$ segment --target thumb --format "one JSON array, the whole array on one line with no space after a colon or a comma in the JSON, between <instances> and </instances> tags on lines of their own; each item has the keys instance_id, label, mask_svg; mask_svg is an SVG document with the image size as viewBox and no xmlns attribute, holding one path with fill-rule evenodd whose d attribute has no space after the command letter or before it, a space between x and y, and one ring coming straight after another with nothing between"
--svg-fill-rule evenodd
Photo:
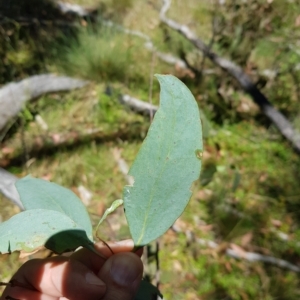
<instances>
[{"instance_id":1,"label":"thumb","mask_svg":"<svg viewBox=\"0 0 300 300\"><path fill-rule=\"evenodd\" d=\"M119 253L112 256L108 259L100 270L98 275L102 281L106 284L107 289L105 295L102 299L105 300L115 300L119 299L126 300L132 300L134 297L137 291L141 281L143 272L143 265L140 258L134 253L127 252L125 253Z\"/></svg>"}]
</instances>

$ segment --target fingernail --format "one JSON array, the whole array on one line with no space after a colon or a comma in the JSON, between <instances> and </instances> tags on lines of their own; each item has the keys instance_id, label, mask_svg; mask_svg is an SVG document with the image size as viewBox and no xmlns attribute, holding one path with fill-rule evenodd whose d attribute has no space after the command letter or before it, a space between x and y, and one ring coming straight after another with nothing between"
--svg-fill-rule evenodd
<instances>
[{"instance_id":1,"label":"fingernail","mask_svg":"<svg viewBox=\"0 0 300 300\"><path fill-rule=\"evenodd\" d=\"M87 273L85 277L87 283L93 285L101 286L105 286L105 283L98 278L95 274L91 273Z\"/></svg>"},{"instance_id":2,"label":"fingernail","mask_svg":"<svg viewBox=\"0 0 300 300\"><path fill-rule=\"evenodd\" d=\"M116 256L112 265L111 270L111 275L113 279L118 285L123 286L127 286L125 287L132 285L137 278L140 274L139 270L132 264L132 260L120 255L121 256ZM129 253L126 255L134 255L136 254Z\"/></svg>"}]
</instances>

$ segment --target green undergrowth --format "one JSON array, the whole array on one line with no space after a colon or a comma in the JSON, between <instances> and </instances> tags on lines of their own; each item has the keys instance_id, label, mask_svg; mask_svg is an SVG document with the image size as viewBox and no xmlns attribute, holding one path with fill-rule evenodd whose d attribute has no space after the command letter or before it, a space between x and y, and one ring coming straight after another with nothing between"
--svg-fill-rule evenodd
<instances>
[{"instance_id":1,"label":"green undergrowth","mask_svg":"<svg viewBox=\"0 0 300 300\"><path fill-rule=\"evenodd\" d=\"M199 184L195 187L193 198L178 224L184 232L178 235L170 231L163 240L161 254L162 269L166 272L162 276L162 286L168 298L181 299L238 299L297 299L300 293L297 274L277 267L257 262L252 263L227 257L223 251L233 243L242 257L244 251L261 253L290 261L299 254L299 210L291 210L290 206L300 195L298 172L299 168L299 157L280 139L276 141L268 140L268 133L265 129L246 123L220 128L207 139L204 154L204 167ZM220 243L218 247L214 249L199 244L199 239L210 240ZM282 238L282 232L288 236L289 241ZM178 289L175 293L172 281L176 283Z\"/></svg>"},{"instance_id":2,"label":"green undergrowth","mask_svg":"<svg viewBox=\"0 0 300 300\"><path fill-rule=\"evenodd\" d=\"M82 30L75 40L63 49L59 51L63 54L58 59L58 64L61 65L60 69L69 74L73 75L74 73L78 76L102 82L113 81L128 83L132 81L141 84L148 82L149 74L143 74L141 66L150 62L151 58L147 51L141 51L142 45L139 40L129 35L119 32L108 27L103 27L99 30L91 31L91 29L86 30ZM137 55L142 64L135 64Z\"/></svg>"},{"instance_id":3,"label":"green undergrowth","mask_svg":"<svg viewBox=\"0 0 300 300\"><path fill-rule=\"evenodd\" d=\"M121 83L125 87L132 90L148 91L151 76L156 73L172 73L175 66L171 66L153 57L152 52L145 48L145 39L124 32L117 26L124 26L117 22L112 27L100 22L98 25L93 25L80 29L75 39L69 39L67 44L61 47L57 46L54 62L49 60L49 70L87 79L100 82L107 84L115 84ZM153 86L153 93L158 93L158 86Z\"/></svg>"}]
</instances>

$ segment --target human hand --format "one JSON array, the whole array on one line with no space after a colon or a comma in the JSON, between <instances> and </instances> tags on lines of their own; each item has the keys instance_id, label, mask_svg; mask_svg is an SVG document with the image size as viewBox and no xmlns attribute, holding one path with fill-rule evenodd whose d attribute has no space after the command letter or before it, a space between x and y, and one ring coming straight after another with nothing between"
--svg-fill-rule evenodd
<instances>
[{"instance_id":1,"label":"human hand","mask_svg":"<svg viewBox=\"0 0 300 300\"><path fill-rule=\"evenodd\" d=\"M105 246L97 244L95 249L108 258L107 260L93 253L86 249L82 249L72 254L70 257L58 256L45 259L34 259L27 262L18 270L11 280L0 299L1 300L11 299L26 300L94 300L132 300L138 288L142 278L143 266L140 257L143 251L140 250L135 253L130 252L134 246L132 240L128 240L117 243L109 243L110 247L115 254L112 254L110 250Z\"/></svg>"}]
</instances>

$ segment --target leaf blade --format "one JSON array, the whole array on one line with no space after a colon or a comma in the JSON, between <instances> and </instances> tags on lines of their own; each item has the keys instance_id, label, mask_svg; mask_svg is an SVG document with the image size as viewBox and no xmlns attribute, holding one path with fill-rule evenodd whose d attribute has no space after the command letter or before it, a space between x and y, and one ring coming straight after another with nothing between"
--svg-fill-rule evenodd
<instances>
[{"instance_id":1,"label":"leaf blade","mask_svg":"<svg viewBox=\"0 0 300 300\"><path fill-rule=\"evenodd\" d=\"M19 213L8 220L0 224L0 253L9 253L15 251L20 251L31 252L37 248L46 244L49 238L63 231L73 231L73 242L71 243L55 239L60 248L52 248L53 251L60 253L70 249L74 249L80 246L93 243L86 237L85 239L86 234L84 230L77 225L74 221L64 214L53 210L39 209L32 209Z\"/></svg>"},{"instance_id":2,"label":"leaf blade","mask_svg":"<svg viewBox=\"0 0 300 300\"><path fill-rule=\"evenodd\" d=\"M21 202L23 203L25 210L38 209L44 209L56 211L64 214L70 218L83 229L85 230L89 239L92 239L92 225L88 214L85 207L81 201L72 191L54 183L45 180L34 178L27 176L16 182L16 187L20 195Z\"/></svg>"},{"instance_id":3,"label":"leaf blade","mask_svg":"<svg viewBox=\"0 0 300 300\"><path fill-rule=\"evenodd\" d=\"M160 106L141 148L128 174L133 176L135 181L133 186L125 186L123 193L125 212L131 234L136 246L143 246L162 235L175 221L182 213L188 202L191 195L190 188L193 182L199 178L201 166L201 161L198 156L202 153L202 131L198 106L193 96L187 87L178 79L170 75L157 75L161 87Z\"/></svg>"}]
</instances>

